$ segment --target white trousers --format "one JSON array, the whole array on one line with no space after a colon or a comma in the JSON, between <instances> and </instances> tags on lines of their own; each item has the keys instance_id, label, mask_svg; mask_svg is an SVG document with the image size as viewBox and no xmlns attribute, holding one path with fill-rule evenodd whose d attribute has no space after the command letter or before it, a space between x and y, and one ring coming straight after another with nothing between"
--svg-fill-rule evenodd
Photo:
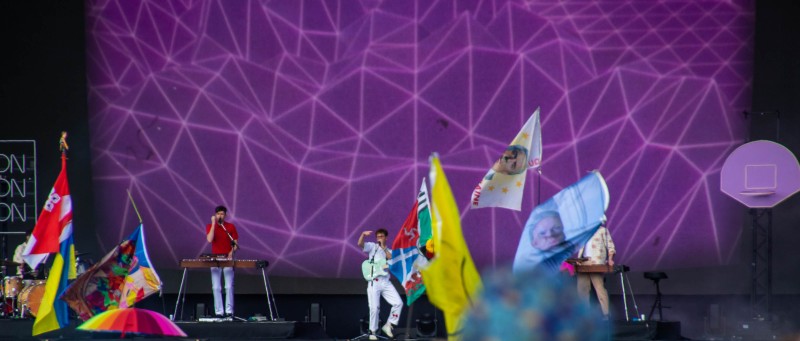
<instances>
[{"instance_id":1,"label":"white trousers","mask_svg":"<svg viewBox=\"0 0 800 341\"><path fill-rule=\"evenodd\" d=\"M234 273L233 267L218 268L220 267L212 267L211 272L212 290L214 298L215 315L223 315L223 307L221 279L221 274L224 273L225 285L225 298L224 313L233 315L233 299Z\"/></svg>"},{"instance_id":2,"label":"white trousers","mask_svg":"<svg viewBox=\"0 0 800 341\"><path fill-rule=\"evenodd\" d=\"M388 322L395 326L398 324L400 315L403 305L401 298L388 276L383 276L369 282L367 287L368 303L370 315L369 329L374 333L378 330L380 307L380 298L382 297L392 306L388 320Z\"/></svg>"}]
</instances>

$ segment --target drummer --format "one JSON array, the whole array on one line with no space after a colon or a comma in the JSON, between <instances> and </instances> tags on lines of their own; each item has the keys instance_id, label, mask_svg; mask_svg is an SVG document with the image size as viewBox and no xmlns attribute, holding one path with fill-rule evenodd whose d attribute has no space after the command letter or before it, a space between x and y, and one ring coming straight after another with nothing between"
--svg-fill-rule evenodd
<instances>
[{"instance_id":1,"label":"drummer","mask_svg":"<svg viewBox=\"0 0 800 341\"><path fill-rule=\"evenodd\" d=\"M36 269L32 270L24 261L22 255L30 238L32 234L32 230L27 230L25 236L25 241L21 244L16 247L13 258L13 262L21 264L17 268L17 275L23 277L23 279L45 279L44 271L38 271L47 260L47 255L44 259Z\"/></svg>"}]
</instances>

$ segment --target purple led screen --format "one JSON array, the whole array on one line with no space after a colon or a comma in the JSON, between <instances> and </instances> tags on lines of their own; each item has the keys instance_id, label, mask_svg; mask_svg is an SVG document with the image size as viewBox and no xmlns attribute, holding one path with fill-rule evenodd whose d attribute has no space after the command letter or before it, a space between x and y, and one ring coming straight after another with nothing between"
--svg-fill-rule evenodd
<instances>
[{"instance_id":1,"label":"purple led screen","mask_svg":"<svg viewBox=\"0 0 800 341\"><path fill-rule=\"evenodd\" d=\"M746 128L741 112L750 104L754 12L750 1L709 2L479 1L87 1L87 31L90 122L99 242L106 250L129 234L138 222L125 193L130 188L143 216L152 260L160 268L177 268L177 260L211 252L203 233L216 205L225 204L239 230L242 248L238 258L270 260L270 273L283 276L358 277L362 254L355 244L363 229L387 228L392 239L412 206L432 152L439 152L462 215L465 236L479 269L511 263L523 225L536 202L537 175L529 174L522 212L499 209L469 210L470 192L538 105L542 108L544 151L541 196L543 201L595 168L601 170L610 188L609 226L617 244L619 261L637 270L725 264L730 261L741 232L742 206L719 191L719 171L726 156L745 140Z\"/></svg>"}]
</instances>

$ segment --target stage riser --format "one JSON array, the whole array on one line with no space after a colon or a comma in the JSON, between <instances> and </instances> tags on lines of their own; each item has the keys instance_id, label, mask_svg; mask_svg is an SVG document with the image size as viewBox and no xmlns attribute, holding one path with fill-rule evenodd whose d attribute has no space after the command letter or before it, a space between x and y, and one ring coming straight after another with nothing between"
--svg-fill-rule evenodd
<instances>
[{"instance_id":1,"label":"stage riser","mask_svg":"<svg viewBox=\"0 0 800 341\"><path fill-rule=\"evenodd\" d=\"M662 322L656 321L648 321L646 322L615 322L613 326L613 332L612 339L617 340L679 340L683 339L681 335L681 326L680 322L672 322L666 321Z\"/></svg>"},{"instance_id":2,"label":"stage riser","mask_svg":"<svg viewBox=\"0 0 800 341\"><path fill-rule=\"evenodd\" d=\"M297 323L293 321L280 321L276 322L224 322L214 323L178 322L177 324L187 335L191 340L231 340L254 339L267 339L280 340L300 338L324 340L329 339L320 328L319 324ZM43 334L36 337L31 336L34 320L30 319L21 320L3 319L0 323L0 340L23 340L64 339L70 340L81 339L119 339L120 333L95 333L77 330L78 321L73 321L67 328Z\"/></svg>"},{"instance_id":3,"label":"stage riser","mask_svg":"<svg viewBox=\"0 0 800 341\"><path fill-rule=\"evenodd\" d=\"M230 338L235 339L239 338L246 339L258 338L263 339L284 339L293 337L295 333L295 322L291 321L285 321L281 322L211 322L207 323L195 322L178 322L177 325L191 338Z\"/></svg>"}]
</instances>

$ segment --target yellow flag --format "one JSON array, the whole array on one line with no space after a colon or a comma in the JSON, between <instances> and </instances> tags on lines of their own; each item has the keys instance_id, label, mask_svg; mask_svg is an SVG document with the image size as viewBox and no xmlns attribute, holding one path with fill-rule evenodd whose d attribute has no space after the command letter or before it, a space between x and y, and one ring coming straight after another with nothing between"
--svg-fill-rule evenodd
<instances>
[{"instance_id":1,"label":"yellow flag","mask_svg":"<svg viewBox=\"0 0 800 341\"><path fill-rule=\"evenodd\" d=\"M469 309L482 286L480 276L475 266L463 236L461 228L459 211L454 199L450 186L442 169L438 156L434 154L431 158L430 178L432 183L431 197L432 207L432 226L435 255L427 268L422 270L423 278L430 302L444 312L447 331L450 339L460 339L464 313Z\"/></svg>"},{"instance_id":2,"label":"yellow flag","mask_svg":"<svg viewBox=\"0 0 800 341\"><path fill-rule=\"evenodd\" d=\"M71 220L66 228L68 237L60 245L60 252L56 254L47 280L45 286L45 290L34 323L32 331L32 335L37 335L65 327L69 324L69 313L67 303L59 298L66 290L68 280L75 279L76 268L74 246L72 232L72 223Z\"/></svg>"}]
</instances>

